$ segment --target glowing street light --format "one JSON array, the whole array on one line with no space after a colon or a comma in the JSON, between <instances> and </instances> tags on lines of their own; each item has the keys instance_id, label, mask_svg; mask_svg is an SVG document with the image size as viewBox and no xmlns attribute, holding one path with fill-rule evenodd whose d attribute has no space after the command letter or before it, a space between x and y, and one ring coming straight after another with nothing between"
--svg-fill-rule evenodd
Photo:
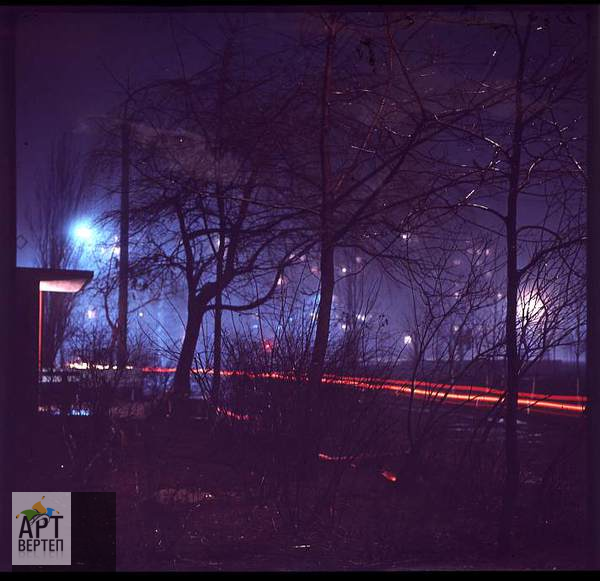
<instances>
[{"instance_id":1,"label":"glowing street light","mask_svg":"<svg viewBox=\"0 0 600 581\"><path fill-rule=\"evenodd\" d=\"M523 295L518 299L517 310L520 318L525 321L535 321L543 315L545 309L545 305L542 299L538 293L530 291L524 291Z\"/></svg>"},{"instance_id":2,"label":"glowing street light","mask_svg":"<svg viewBox=\"0 0 600 581\"><path fill-rule=\"evenodd\" d=\"M89 243L93 242L94 238L94 232L91 226L86 222L80 222L75 224L72 230L73 237L78 241L84 243Z\"/></svg>"}]
</instances>

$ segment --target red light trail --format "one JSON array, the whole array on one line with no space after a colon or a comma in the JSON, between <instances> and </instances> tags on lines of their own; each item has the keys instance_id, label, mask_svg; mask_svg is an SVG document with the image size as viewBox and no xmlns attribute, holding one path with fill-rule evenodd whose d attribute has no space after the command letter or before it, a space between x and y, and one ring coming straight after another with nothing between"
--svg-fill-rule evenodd
<instances>
[{"instance_id":1,"label":"red light trail","mask_svg":"<svg viewBox=\"0 0 600 581\"><path fill-rule=\"evenodd\" d=\"M498 404L504 394L502 390L480 386L444 384L424 381L410 381L395 379L380 380L382 379L325 374L323 382L364 390L380 389L399 395L412 396L421 399L441 399L443 403L492 406ZM518 392L518 404L521 409L544 414L556 414L569 416L580 415L585 411L586 396ZM229 370L221 371L223 376L244 376L252 378L259 378L306 381L306 377L299 377L293 374L280 372L259 373ZM373 455L360 454L355 456L333 456L320 451L317 458L326 462L349 462L356 468L355 461L369 458ZM258 419L246 414L240 414L226 408L219 407L216 412L237 421L248 421ZM398 479L395 473L384 468L378 473L389 482L396 483ZM173 373L175 368L152 368L148 367L141 370L147 373ZM211 374L213 370L204 370L203 373Z\"/></svg>"},{"instance_id":2,"label":"red light trail","mask_svg":"<svg viewBox=\"0 0 600 581\"><path fill-rule=\"evenodd\" d=\"M364 390L384 390L400 395L410 396L412 391L413 397L420 399L439 399L448 404L465 404L473 406L483 405L490 406L496 405L504 396L504 391L497 389L471 385L455 385L429 382L425 381L411 381L395 379L384 379L345 376L337 376L328 374L323 377L323 382ZM587 398L584 396L518 392L518 404L521 409L539 413L569 415L578 415L584 412ZM246 376L252 378L281 379L296 380L300 379L307 380L293 374L280 372L257 373L240 371L225 370L221 372L223 376ZM146 367L141 370L147 373L174 373L175 368ZM204 370L204 373L211 374L213 370Z\"/></svg>"}]
</instances>

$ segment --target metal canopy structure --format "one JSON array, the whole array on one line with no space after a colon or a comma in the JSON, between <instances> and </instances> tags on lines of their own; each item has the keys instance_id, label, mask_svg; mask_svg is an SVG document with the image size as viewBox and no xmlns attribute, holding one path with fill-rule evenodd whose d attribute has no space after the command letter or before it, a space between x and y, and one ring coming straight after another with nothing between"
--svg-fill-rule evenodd
<instances>
[{"instance_id":1,"label":"metal canopy structure","mask_svg":"<svg viewBox=\"0 0 600 581\"><path fill-rule=\"evenodd\" d=\"M36 281L39 285L39 291L48 292L75 293L82 290L87 283L93 278L93 272L85 270L72 270L17 267L17 273L20 280L35 284Z\"/></svg>"}]
</instances>

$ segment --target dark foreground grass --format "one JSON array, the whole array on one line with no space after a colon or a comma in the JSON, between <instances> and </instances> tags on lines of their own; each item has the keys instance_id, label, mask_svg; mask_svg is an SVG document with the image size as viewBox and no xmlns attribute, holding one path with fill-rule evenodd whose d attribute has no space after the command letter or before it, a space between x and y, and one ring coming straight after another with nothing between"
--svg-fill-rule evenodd
<instances>
[{"instance_id":1,"label":"dark foreground grass","mask_svg":"<svg viewBox=\"0 0 600 581\"><path fill-rule=\"evenodd\" d=\"M515 525L515 551L510 558L499 562L494 554L502 479L502 429L492 429L484 442L474 443L467 455L462 454L470 432L455 427L468 425L477 410L465 409L452 416L422 450L417 464L393 456L345 464L321 461L304 490L303 512L309 516L299 527L289 516L296 489L276 471L265 468L265 442L275 435L241 430L235 421L222 421L212 430L206 421L157 418L145 420L120 419L112 425L89 418L39 418L35 451L20 467L18 478L23 490L108 490L117 492L118 570L290 570L583 569L583 468L583 449L579 435L581 419L529 417L521 426L522 485ZM312 511L336 474L341 474L334 502ZM381 475L384 469L395 476L394 482Z\"/></svg>"}]
</instances>

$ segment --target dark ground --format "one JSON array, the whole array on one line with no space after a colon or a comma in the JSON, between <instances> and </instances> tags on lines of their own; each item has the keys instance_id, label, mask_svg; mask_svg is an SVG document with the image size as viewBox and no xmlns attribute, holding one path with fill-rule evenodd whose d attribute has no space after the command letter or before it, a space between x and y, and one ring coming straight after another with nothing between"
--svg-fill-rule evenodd
<instances>
[{"instance_id":1,"label":"dark ground","mask_svg":"<svg viewBox=\"0 0 600 581\"><path fill-rule=\"evenodd\" d=\"M416 463L398 453L345 463L318 461L317 475L307 487L307 499L326 489L336 471L342 469L332 520L321 513L307 525L295 528L286 513L294 503L280 494L287 442L275 449L272 442L284 435L249 428L246 421L221 420L213 431L205 419L122 419L37 417L35 453L22 465L19 481L28 484L20 489L117 491L117 570L294 570L583 569L583 447L581 418L521 414L519 423L522 464L522 486L515 526L514 556L499 562L494 553L502 480L502 424L485 424L485 409L442 407L449 414L437 422ZM376 404L396 419L384 441L395 443L403 438L407 398L384 395ZM462 454L475 426L481 427L468 455ZM357 393L346 389L343 397L354 402ZM392 482L381 475L385 469L397 478ZM335 456L335 443L323 451ZM280 465L270 469L266 459ZM273 449L283 456L270 457Z\"/></svg>"}]
</instances>

